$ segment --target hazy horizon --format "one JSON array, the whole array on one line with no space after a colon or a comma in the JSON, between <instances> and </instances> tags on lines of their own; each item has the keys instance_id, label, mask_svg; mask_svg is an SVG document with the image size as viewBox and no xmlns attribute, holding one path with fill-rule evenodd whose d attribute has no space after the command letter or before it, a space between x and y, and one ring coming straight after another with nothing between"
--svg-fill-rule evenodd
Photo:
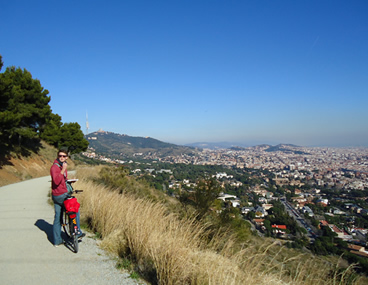
<instances>
[{"instance_id":1,"label":"hazy horizon","mask_svg":"<svg viewBox=\"0 0 368 285\"><path fill-rule=\"evenodd\" d=\"M100 129L95 131L91 131L85 135L89 135L99 131L110 132L122 135L132 136L133 137L149 137L163 142L186 146L203 144L216 145L223 145L245 147L256 146L265 144L269 145L274 146L281 144L288 145L293 145L303 147L327 147L346 148L350 148L348 147L354 148L358 147L367 148L368 146L360 145L362 146L356 145L339 145L341 146L335 145L300 145L288 142L268 141L259 141L255 140L251 141L225 141L227 140L219 141L197 141L185 143L178 143L171 141L167 141L157 138L149 136L141 135L132 135L124 133L113 132L109 130Z\"/></svg>"},{"instance_id":2,"label":"hazy horizon","mask_svg":"<svg viewBox=\"0 0 368 285\"><path fill-rule=\"evenodd\" d=\"M63 122L78 122L85 133L87 112L90 130L102 129L133 136L148 136L164 141L182 145L197 142L263 142L286 143L304 146L368 146L368 16L368 2L364 0L349 2L340 0L310 1L208 1L124 1L60 2L19 0L3 2L1 6L3 21L0 49L4 64L2 72L9 66L25 68L50 92L52 110L61 116Z\"/></svg>"}]
</instances>

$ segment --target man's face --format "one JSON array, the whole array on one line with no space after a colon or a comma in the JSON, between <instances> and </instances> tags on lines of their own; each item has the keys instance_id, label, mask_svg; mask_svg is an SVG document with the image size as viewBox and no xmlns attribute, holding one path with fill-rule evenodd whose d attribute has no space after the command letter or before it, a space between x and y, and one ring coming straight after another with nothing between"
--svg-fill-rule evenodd
<instances>
[{"instance_id":1,"label":"man's face","mask_svg":"<svg viewBox=\"0 0 368 285\"><path fill-rule=\"evenodd\" d=\"M60 162L64 162L68 159L68 155L67 154L63 152L59 152L58 156L58 160L59 158Z\"/></svg>"}]
</instances>

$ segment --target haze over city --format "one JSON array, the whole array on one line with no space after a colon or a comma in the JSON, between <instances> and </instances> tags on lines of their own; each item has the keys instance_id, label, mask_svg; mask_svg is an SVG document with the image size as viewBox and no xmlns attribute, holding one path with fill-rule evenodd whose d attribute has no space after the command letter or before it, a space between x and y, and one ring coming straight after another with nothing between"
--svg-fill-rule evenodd
<instances>
[{"instance_id":1,"label":"haze over city","mask_svg":"<svg viewBox=\"0 0 368 285\"><path fill-rule=\"evenodd\" d=\"M368 146L368 16L368 1L136 1L67 1L61 2L39 1L8 1L0 4L2 16L0 51L4 62L3 72L7 66L26 68L50 93L52 110L61 116L63 122L78 122L84 131L88 111L89 131L101 129L133 136L148 136L167 142L179 144L228 141L245 144L288 143L306 146Z\"/></svg>"}]
</instances>

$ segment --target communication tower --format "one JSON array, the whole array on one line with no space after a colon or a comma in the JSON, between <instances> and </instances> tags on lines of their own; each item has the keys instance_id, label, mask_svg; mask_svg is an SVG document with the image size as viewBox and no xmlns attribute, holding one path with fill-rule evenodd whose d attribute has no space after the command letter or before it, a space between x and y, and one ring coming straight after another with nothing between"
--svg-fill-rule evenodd
<instances>
[{"instance_id":1,"label":"communication tower","mask_svg":"<svg viewBox=\"0 0 368 285\"><path fill-rule=\"evenodd\" d=\"M86 111L86 136L89 132L89 125L88 118L88 114Z\"/></svg>"}]
</instances>

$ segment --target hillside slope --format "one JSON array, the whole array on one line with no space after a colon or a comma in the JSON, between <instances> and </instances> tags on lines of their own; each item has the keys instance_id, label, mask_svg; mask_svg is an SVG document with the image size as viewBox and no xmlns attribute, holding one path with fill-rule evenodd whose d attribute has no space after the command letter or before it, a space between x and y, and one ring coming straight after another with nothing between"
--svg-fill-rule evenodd
<instances>
[{"instance_id":1,"label":"hillside slope","mask_svg":"<svg viewBox=\"0 0 368 285\"><path fill-rule=\"evenodd\" d=\"M38 177L45 176L49 175L49 171L52 164L56 156L57 150L53 147L45 143L42 143L42 147L38 154L34 153L27 157L12 157L6 161L2 161L0 167L0 186L2 186ZM73 169L74 163L70 160L68 161L69 169Z\"/></svg>"}]
</instances>

